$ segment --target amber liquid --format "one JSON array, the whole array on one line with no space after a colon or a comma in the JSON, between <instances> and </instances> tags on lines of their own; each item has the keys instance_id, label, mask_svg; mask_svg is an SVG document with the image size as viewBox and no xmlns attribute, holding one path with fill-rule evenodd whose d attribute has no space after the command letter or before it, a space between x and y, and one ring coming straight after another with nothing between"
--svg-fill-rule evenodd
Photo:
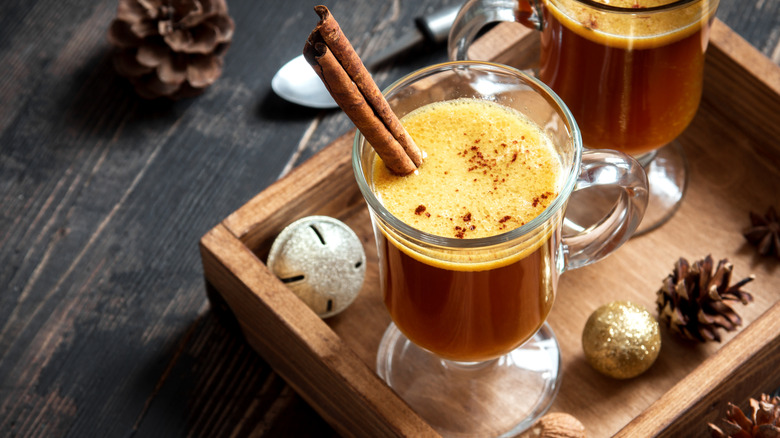
<instances>
[{"instance_id":1,"label":"amber liquid","mask_svg":"<svg viewBox=\"0 0 780 438\"><path fill-rule=\"evenodd\" d=\"M444 358L460 361L475 362L498 357L518 347L535 333L545 321L553 302L553 281L546 260L550 259L553 239L549 239L539 248L527 256L509 265L481 271L464 271L448 269L420 261L402 251L382 236L380 247L380 268L388 274L382 276L385 304L394 322L412 342Z\"/></svg>"},{"instance_id":2,"label":"amber liquid","mask_svg":"<svg viewBox=\"0 0 780 438\"><path fill-rule=\"evenodd\" d=\"M577 121L586 147L616 149L636 156L664 146L679 136L692 120L697 110L702 92L702 78L708 28L708 22L695 22L682 31L673 29L660 38L644 37L641 41L595 34L604 24L597 19L585 24L563 19L560 12L552 11L553 6L544 7L545 28L542 33L542 51L539 77L559 95L569 108Z\"/></svg>"},{"instance_id":3,"label":"amber liquid","mask_svg":"<svg viewBox=\"0 0 780 438\"><path fill-rule=\"evenodd\" d=\"M418 174L401 177L391 174L379 160L373 166L373 189L388 210L405 223L434 235L463 239L488 237L507 232L533 219L555 198L560 183L562 168L552 143L539 127L516 112L484 101L458 100L425 106L401 120L427 156ZM381 285L386 306L395 324L414 343L446 359L473 362L494 358L513 350L533 335L544 322L552 306L557 272L551 267L557 240L554 223L561 216L557 214L520 244L475 250L462 250L454 257L450 249L416 247L393 231L377 226Z\"/></svg>"}]
</instances>

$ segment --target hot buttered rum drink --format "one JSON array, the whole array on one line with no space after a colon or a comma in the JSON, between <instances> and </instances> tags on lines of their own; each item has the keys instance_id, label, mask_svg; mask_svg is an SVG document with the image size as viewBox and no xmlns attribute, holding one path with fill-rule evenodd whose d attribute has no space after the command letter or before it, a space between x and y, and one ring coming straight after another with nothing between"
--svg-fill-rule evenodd
<instances>
[{"instance_id":1,"label":"hot buttered rum drink","mask_svg":"<svg viewBox=\"0 0 780 438\"><path fill-rule=\"evenodd\" d=\"M373 171L373 190L386 208L406 224L427 233L454 239L472 239L498 235L522 226L537 217L558 195L564 178L561 162L549 137L537 126L516 110L485 100L460 99L430 104L408 114L401 121L426 156L422 166L412 175L398 176L391 173L377 157ZM445 358L461 361L480 361L500 356L519 346L537 331L552 307L554 286L546 265L557 245L557 237L550 226L548 231L531 239L512 253L476 254L472 257L454 257L446 250L400 243L398 236L384 229L379 233L380 269L384 271L382 288L386 305L396 325L412 342Z\"/></svg>"},{"instance_id":2,"label":"hot buttered rum drink","mask_svg":"<svg viewBox=\"0 0 780 438\"><path fill-rule=\"evenodd\" d=\"M673 0L595 0L611 7L622 7L634 12L600 12L575 0L543 0L543 13L545 25L542 33L539 78L548 85L561 97L576 119L586 147L616 149L629 154L639 155L664 146L682 133L696 114L701 96L704 59L710 24L718 4L718 0L704 0L664 12L653 12L652 8L669 4Z\"/></svg>"}]
</instances>

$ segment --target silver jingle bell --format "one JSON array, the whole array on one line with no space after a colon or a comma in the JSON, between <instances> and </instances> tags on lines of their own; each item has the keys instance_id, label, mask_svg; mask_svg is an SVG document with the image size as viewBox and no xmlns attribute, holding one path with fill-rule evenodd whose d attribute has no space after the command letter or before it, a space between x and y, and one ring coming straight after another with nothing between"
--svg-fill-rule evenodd
<instances>
[{"instance_id":1,"label":"silver jingle bell","mask_svg":"<svg viewBox=\"0 0 780 438\"><path fill-rule=\"evenodd\" d=\"M362 243L358 237L346 224L333 218L325 216L310 216L298 220L287 226L275 239L270 250L267 265L272 272L319 316L325 318L338 314L353 302L362 287L365 277L366 259Z\"/></svg>"}]
</instances>

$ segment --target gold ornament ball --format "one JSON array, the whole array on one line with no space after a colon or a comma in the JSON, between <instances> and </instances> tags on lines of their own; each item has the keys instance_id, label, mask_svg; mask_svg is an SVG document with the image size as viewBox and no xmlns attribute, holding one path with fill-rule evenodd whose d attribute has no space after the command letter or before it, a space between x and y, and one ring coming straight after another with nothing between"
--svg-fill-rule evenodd
<instances>
[{"instance_id":1,"label":"gold ornament ball","mask_svg":"<svg viewBox=\"0 0 780 438\"><path fill-rule=\"evenodd\" d=\"M595 310L586 323L582 337L582 346L588 362L598 371L613 378L624 379L632 378L646 371L655 361L660 351L661 343L659 324L651 314L643 307L627 301L613 301Z\"/></svg>"}]
</instances>

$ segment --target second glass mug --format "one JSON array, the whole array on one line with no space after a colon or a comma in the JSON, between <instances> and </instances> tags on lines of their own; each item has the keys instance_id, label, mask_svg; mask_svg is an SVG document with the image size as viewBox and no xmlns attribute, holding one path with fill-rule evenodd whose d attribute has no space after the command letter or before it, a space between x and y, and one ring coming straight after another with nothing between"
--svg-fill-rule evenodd
<instances>
[{"instance_id":1,"label":"second glass mug","mask_svg":"<svg viewBox=\"0 0 780 438\"><path fill-rule=\"evenodd\" d=\"M559 387L560 353L555 337L545 320L554 300L560 273L600 260L630 238L642 218L647 200L647 174L633 158L615 151L583 151L579 131L568 109L546 85L514 68L496 64L464 61L427 67L401 79L384 91L390 105L399 117L430 103L467 98L488 100L516 110L536 124L552 139L564 176L558 197L538 216L519 228L490 237L463 239L427 234L401 221L385 208L372 189L372 172L376 154L359 132L354 142L352 164L359 188L369 208L378 250L380 287L393 322L383 336L377 356L377 373L432 426L444 436L511 436L531 426L549 407ZM620 187L614 210L590 230L568 237L561 237L563 217L571 193L586 187Z\"/></svg>"},{"instance_id":2,"label":"second glass mug","mask_svg":"<svg viewBox=\"0 0 780 438\"><path fill-rule=\"evenodd\" d=\"M470 0L461 9L452 28L449 39L449 53L452 60L467 60L467 51L480 30L488 23L499 21L517 21L541 31L541 46L537 76L560 96L572 112L581 130L585 148L619 150L632 155L645 166L649 178L650 198L644 221L637 233L647 232L661 225L676 212L684 195L687 182L687 163L682 148L674 141L694 118L701 98L704 61L710 27L720 0Z\"/></svg>"}]
</instances>

